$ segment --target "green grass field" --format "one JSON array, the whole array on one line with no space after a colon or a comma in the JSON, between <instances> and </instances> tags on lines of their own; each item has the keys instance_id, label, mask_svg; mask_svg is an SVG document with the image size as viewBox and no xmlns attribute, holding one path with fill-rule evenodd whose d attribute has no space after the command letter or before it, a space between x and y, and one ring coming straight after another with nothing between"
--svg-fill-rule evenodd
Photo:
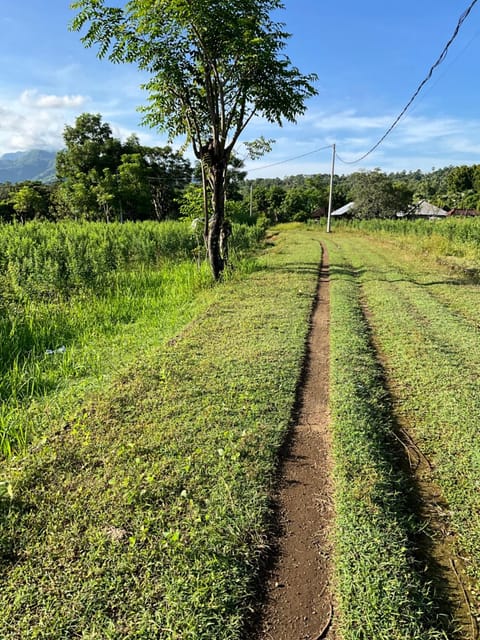
<instances>
[{"instance_id":1,"label":"green grass field","mask_svg":"<svg viewBox=\"0 0 480 640\"><path fill-rule=\"evenodd\" d=\"M278 461L278 452L289 428L318 271L321 247L299 226L270 237L271 246L250 275L238 270L231 280L206 291L201 289L190 303L190 323L171 326L170 336L162 332L116 375L112 374L67 413L55 411L41 434L23 455L14 457L2 472L14 495L2 500L2 574L0 638L238 638L254 602L254 584L260 559L268 542L269 496Z\"/></svg>"},{"instance_id":2,"label":"green grass field","mask_svg":"<svg viewBox=\"0 0 480 640\"><path fill-rule=\"evenodd\" d=\"M444 266L445 255L419 253L411 235L407 244L403 238L350 231L332 236L329 243L332 259L332 346L334 357L332 401L337 454L338 547L338 570L345 638L410 638L436 637L442 631L448 637L467 637L476 622L465 613L464 595L474 616L479 616L478 587L479 583L480 533L478 480L480 468L480 444L478 439L480 342L478 332L478 285L471 282L470 271L459 271L457 262ZM439 533L415 506L419 489L412 472L405 477L405 453L399 445L400 427L406 429L432 466L421 482L430 482L437 492L435 502L449 541L448 551L456 566L462 565L470 577L457 586L452 608L438 592L426 567L439 559L425 554L425 544L418 552L418 537L431 538L432 548ZM426 619L426 629L411 630L408 625ZM400 593L411 602L403 602Z\"/></svg>"},{"instance_id":3,"label":"green grass field","mask_svg":"<svg viewBox=\"0 0 480 640\"><path fill-rule=\"evenodd\" d=\"M465 609L478 616L480 587L480 445L478 440L480 344L475 257L469 253L468 264L458 263L459 239L455 256L445 255L443 243L416 241L416 229L337 228L328 236L316 227L293 224L269 230L265 247L254 260L240 261L224 282L213 286L207 269L198 268L193 257L144 261L140 256L108 273L79 284L74 294L54 293L33 274L28 287L37 293L29 304L21 294L23 281L10 279L1 317L14 347L2 350L2 414L4 460L0 474L0 638L7 640L84 638L89 639L241 640L257 603L257 579L271 543L272 498L281 448L292 425L321 255L320 241L328 247L331 277L331 369L329 381L335 466L335 619L341 640L458 640L475 636L475 622ZM436 531L421 508L419 484L425 480L435 487L451 554L464 580L447 598L432 578ZM431 464L426 471L410 464L404 439L407 432ZM45 354L65 343L65 352Z\"/></svg>"}]
</instances>

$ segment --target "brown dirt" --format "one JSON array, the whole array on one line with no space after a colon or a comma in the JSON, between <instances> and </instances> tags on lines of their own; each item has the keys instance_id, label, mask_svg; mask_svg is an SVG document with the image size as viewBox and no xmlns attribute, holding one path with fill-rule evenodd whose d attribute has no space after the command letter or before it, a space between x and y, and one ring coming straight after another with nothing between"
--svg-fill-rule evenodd
<instances>
[{"instance_id":1,"label":"brown dirt","mask_svg":"<svg viewBox=\"0 0 480 640\"><path fill-rule=\"evenodd\" d=\"M265 605L260 625L259 640L334 640L334 605L332 599L332 559L333 549L331 534L333 517L331 441L329 426L328 397L329 362L329 290L328 255L324 247L316 304L312 317L304 382L300 399L300 417L293 431L291 447L283 464L279 493L277 497L280 535L277 542L278 556L268 576Z\"/></svg>"}]
</instances>

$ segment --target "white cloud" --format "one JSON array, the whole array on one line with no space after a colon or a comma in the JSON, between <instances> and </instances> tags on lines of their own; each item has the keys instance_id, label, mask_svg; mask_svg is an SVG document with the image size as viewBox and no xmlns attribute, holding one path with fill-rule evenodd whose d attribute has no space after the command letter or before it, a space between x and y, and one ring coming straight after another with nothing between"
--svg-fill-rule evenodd
<instances>
[{"instance_id":1,"label":"white cloud","mask_svg":"<svg viewBox=\"0 0 480 640\"><path fill-rule=\"evenodd\" d=\"M0 96L0 155L7 152L39 148L60 149L63 144L63 132L65 124L81 113L88 98L80 95L51 95L43 94L34 89L29 89L16 96Z\"/></svg>"},{"instance_id":2,"label":"white cloud","mask_svg":"<svg viewBox=\"0 0 480 640\"><path fill-rule=\"evenodd\" d=\"M433 166L440 167L478 162L478 150L480 146L480 119L458 117L450 115L428 117L425 113L404 116L377 149L363 160L355 164L343 164L340 159L350 162L355 161L372 148L390 127L398 114L380 113L365 114L352 109L337 111L312 109L299 120L298 126L287 125L280 130L259 119L254 122L252 138L259 135L276 138L277 142L270 154L258 162L247 165L253 171L251 177L270 177L300 173L328 172L328 151L300 159L295 157L336 142L338 157L336 173L349 173L363 169L372 169L378 167L384 171L417 170L430 171ZM277 162L282 162L279 166L268 167ZM266 170L255 169L262 164Z\"/></svg>"},{"instance_id":3,"label":"white cloud","mask_svg":"<svg viewBox=\"0 0 480 640\"><path fill-rule=\"evenodd\" d=\"M66 95L62 96L39 94L37 90L32 90L30 89L23 92L20 97L20 101L22 105L28 108L55 109L69 109L78 108L84 105L88 101L87 97L80 95Z\"/></svg>"},{"instance_id":4,"label":"white cloud","mask_svg":"<svg viewBox=\"0 0 480 640\"><path fill-rule=\"evenodd\" d=\"M73 125L76 117L89 108L95 113L102 113L104 121L111 125L114 136L125 140L131 133L136 133L143 144L153 146L166 144L166 139L160 138L156 132L147 128L139 128L128 124L128 117L132 112L136 120L134 109L119 112L115 118L109 111L109 104L94 104L89 97L82 95L58 95L43 93L35 89L26 89L15 95L0 94L0 155L8 152L21 151L37 148L57 150L63 147L63 133L66 125Z\"/></svg>"},{"instance_id":5,"label":"white cloud","mask_svg":"<svg viewBox=\"0 0 480 640\"><path fill-rule=\"evenodd\" d=\"M313 114L309 117L310 123L317 130L332 132L337 131L354 131L365 132L365 130L369 130L386 129L391 123L393 119L390 115L364 116L358 114L352 109L329 114L322 112L317 114Z\"/></svg>"}]
</instances>

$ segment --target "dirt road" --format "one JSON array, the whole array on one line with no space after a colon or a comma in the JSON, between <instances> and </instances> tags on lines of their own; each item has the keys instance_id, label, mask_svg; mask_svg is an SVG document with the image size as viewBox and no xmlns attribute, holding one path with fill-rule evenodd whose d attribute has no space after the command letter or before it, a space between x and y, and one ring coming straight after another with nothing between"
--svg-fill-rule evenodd
<instances>
[{"instance_id":1,"label":"dirt road","mask_svg":"<svg viewBox=\"0 0 480 640\"><path fill-rule=\"evenodd\" d=\"M328 396L329 361L329 279L328 255L324 249L316 302L312 316L307 356L299 404L299 420L293 431L290 446L283 464L279 493L277 497L280 535L278 541L277 558L269 574L266 603L259 636L260 640L333 640L335 636L334 605L331 592L332 552L331 532L333 517L331 441L329 429Z\"/></svg>"}]
</instances>

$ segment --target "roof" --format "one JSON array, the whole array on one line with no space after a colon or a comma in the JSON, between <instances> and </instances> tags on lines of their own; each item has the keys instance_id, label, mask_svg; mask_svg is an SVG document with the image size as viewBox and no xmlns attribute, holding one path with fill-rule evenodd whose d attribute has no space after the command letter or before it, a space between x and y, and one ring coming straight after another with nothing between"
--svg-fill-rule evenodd
<instances>
[{"instance_id":1,"label":"roof","mask_svg":"<svg viewBox=\"0 0 480 640\"><path fill-rule=\"evenodd\" d=\"M397 217L413 216L417 217L430 218L434 218L445 217L448 215L445 210L430 203L425 200L422 200L414 205L405 212L401 212L397 214Z\"/></svg>"},{"instance_id":2,"label":"roof","mask_svg":"<svg viewBox=\"0 0 480 640\"><path fill-rule=\"evenodd\" d=\"M447 213L447 215L468 216L480 216L480 212L474 209L462 209L454 208Z\"/></svg>"},{"instance_id":3,"label":"roof","mask_svg":"<svg viewBox=\"0 0 480 640\"><path fill-rule=\"evenodd\" d=\"M333 211L332 211L331 215L334 216L341 216L346 214L349 213L354 206L354 202L350 202L348 203L342 207Z\"/></svg>"}]
</instances>

